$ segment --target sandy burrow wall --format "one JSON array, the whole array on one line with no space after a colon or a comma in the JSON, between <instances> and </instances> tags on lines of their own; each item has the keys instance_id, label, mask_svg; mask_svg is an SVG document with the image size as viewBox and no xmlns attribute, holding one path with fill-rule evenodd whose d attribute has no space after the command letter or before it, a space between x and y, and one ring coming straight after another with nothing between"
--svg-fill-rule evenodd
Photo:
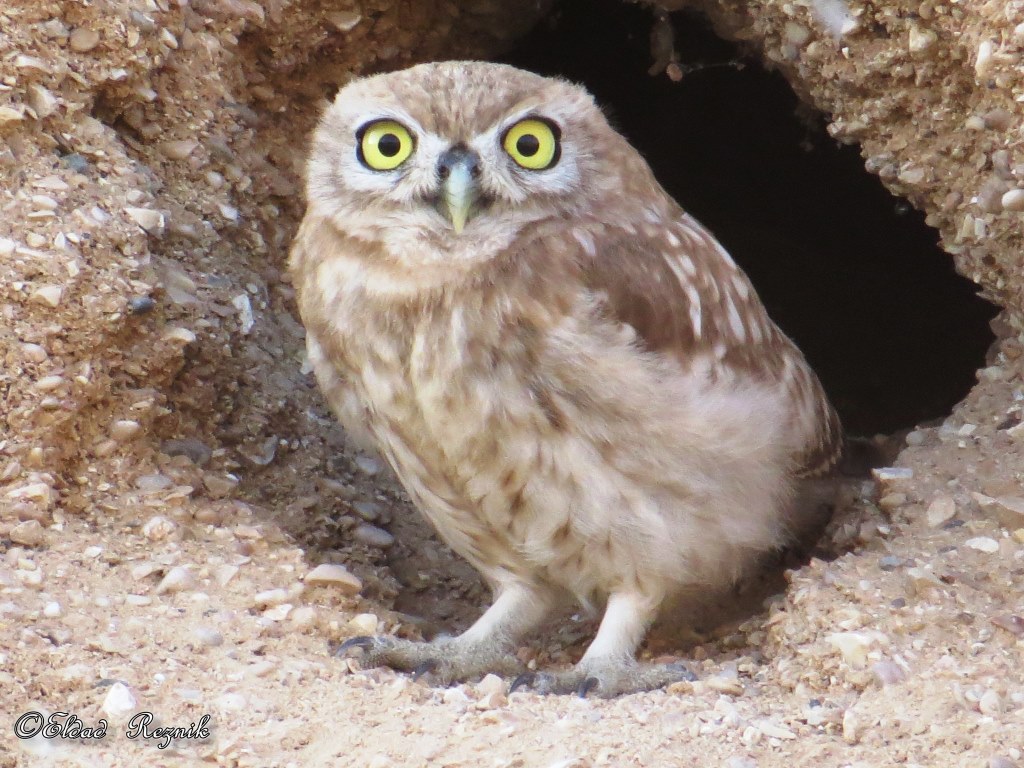
<instances>
[{"instance_id":1,"label":"sandy burrow wall","mask_svg":"<svg viewBox=\"0 0 1024 768\"><path fill-rule=\"evenodd\" d=\"M172 501L176 489L139 489L139 498L121 496L124 484L144 473L162 439L186 434L197 439L175 448L208 469L181 483L179 496L231 494L239 454L264 464L297 414L315 405L307 377L299 372L302 333L290 311L291 289L283 273L288 244L302 210L301 173L307 135L331 91L358 73L399 67L432 58L485 57L501 50L544 12L544 3L366 0L98 0L88 3L5 0L0 5L0 507L0 536L22 522L146 502L145 491L163 491L163 502ZM226 435L233 450L217 450Z\"/></svg>"},{"instance_id":2,"label":"sandy burrow wall","mask_svg":"<svg viewBox=\"0 0 1024 768\"><path fill-rule=\"evenodd\" d=\"M1024 3L1019 0L760 0L677 0L669 6L690 5L708 14L720 35L747 44L787 77L798 94L829 117L829 133L839 141L860 144L868 171L878 174L887 188L927 213L927 222L941 233L942 247L952 255L959 271L982 286L986 296L1009 309L1006 317L1019 331L1024 300L1021 245L1024 220L1024 150L1021 146L1024 93ZM836 210L835 217L855 216L857 212Z\"/></svg>"}]
</instances>

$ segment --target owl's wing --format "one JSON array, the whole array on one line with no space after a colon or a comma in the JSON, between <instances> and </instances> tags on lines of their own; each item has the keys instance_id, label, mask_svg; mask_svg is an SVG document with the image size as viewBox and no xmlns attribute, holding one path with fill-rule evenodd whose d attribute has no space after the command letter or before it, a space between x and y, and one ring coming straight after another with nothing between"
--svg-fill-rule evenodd
<instances>
[{"instance_id":1,"label":"owl's wing","mask_svg":"<svg viewBox=\"0 0 1024 768\"><path fill-rule=\"evenodd\" d=\"M699 369L713 378L735 375L785 387L793 407L792 418L805 425L806 447L793 458L800 476L824 475L835 467L842 453L843 437L840 423L817 378L796 346L770 319L747 277L708 231L687 214L680 214L678 220L652 234L605 229L599 246L587 249L593 256L585 260L582 278L589 289L606 297L605 305L612 318L633 327L647 349L676 357L686 369Z\"/></svg>"}]
</instances>

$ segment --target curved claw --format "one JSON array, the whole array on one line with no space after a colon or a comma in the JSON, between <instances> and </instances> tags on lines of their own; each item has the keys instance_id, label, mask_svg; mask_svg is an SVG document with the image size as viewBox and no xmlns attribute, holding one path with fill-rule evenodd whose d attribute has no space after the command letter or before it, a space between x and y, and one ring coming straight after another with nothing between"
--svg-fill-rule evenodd
<instances>
[{"instance_id":1,"label":"curved claw","mask_svg":"<svg viewBox=\"0 0 1024 768\"><path fill-rule=\"evenodd\" d=\"M512 680L508 690L509 694L514 692L521 687L529 688L535 682L537 675L535 672L529 671L520 674Z\"/></svg>"},{"instance_id":2,"label":"curved claw","mask_svg":"<svg viewBox=\"0 0 1024 768\"><path fill-rule=\"evenodd\" d=\"M681 662L677 662L669 665L670 669L677 670L681 673L679 679L681 681L693 682L698 679L697 675L685 664Z\"/></svg>"},{"instance_id":3,"label":"curved claw","mask_svg":"<svg viewBox=\"0 0 1024 768\"><path fill-rule=\"evenodd\" d=\"M352 648L357 647L364 651L368 650L373 647L375 643L375 639L370 636L358 636L347 639L340 644L334 653L334 656L339 657L343 655Z\"/></svg>"},{"instance_id":4,"label":"curved claw","mask_svg":"<svg viewBox=\"0 0 1024 768\"><path fill-rule=\"evenodd\" d=\"M577 695L581 698L586 698L589 692L596 688L600 684L597 678L588 676L581 681L576 690Z\"/></svg>"},{"instance_id":5,"label":"curved claw","mask_svg":"<svg viewBox=\"0 0 1024 768\"><path fill-rule=\"evenodd\" d=\"M416 666L411 673L413 681L418 681L423 676L436 670L438 666L438 662L432 659L428 659Z\"/></svg>"}]
</instances>

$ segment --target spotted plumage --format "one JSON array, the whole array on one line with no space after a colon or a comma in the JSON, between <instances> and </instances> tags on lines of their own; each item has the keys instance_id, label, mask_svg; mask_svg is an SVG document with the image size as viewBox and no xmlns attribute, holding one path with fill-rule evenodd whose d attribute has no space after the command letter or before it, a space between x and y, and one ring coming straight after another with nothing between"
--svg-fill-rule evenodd
<instances>
[{"instance_id":1,"label":"spotted plumage","mask_svg":"<svg viewBox=\"0 0 1024 768\"><path fill-rule=\"evenodd\" d=\"M325 396L345 426L377 448L442 537L477 568L495 591L495 602L474 626L456 638L421 644L384 637L360 640L368 661L408 669L426 665L444 682L517 667L509 651L566 598L605 612L597 636L575 670L541 676L541 689L596 688L603 696L657 686L685 674L680 668L636 664L632 656L663 602L678 592L734 580L757 556L788 541L809 478L829 475L842 445L837 418L801 353L769 319L748 279L711 235L664 192L639 154L609 126L590 96L577 86L496 64L450 61L357 80L343 88L316 131L308 172L308 210L293 247L291 264L311 362Z\"/></svg>"}]
</instances>

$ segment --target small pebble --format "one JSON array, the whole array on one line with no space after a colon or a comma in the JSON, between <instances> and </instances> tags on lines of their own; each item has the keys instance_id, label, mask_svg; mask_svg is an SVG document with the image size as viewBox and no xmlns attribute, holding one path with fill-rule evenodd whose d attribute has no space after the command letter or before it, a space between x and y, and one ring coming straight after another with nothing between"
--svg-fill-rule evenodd
<instances>
[{"instance_id":1,"label":"small pebble","mask_svg":"<svg viewBox=\"0 0 1024 768\"><path fill-rule=\"evenodd\" d=\"M275 622L284 621L291 612L294 606L290 603L283 603L269 608L262 613L263 618Z\"/></svg>"},{"instance_id":2,"label":"small pebble","mask_svg":"<svg viewBox=\"0 0 1024 768\"><path fill-rule=\"evenodd\" d=\"M166 538L172 534L176 527L175 523L167 518L159 515L151 518L143 525L142 530L143 535L148 539L152 541L158 541Z\"/></svg>"},{"instance_id":3,"label":"small pebble","mask_svg":"<svg viewBox=\"0 0 1024 768\"><path fill-rule=\"evenodd\" d=\"M989 537L977 537L969 539L965 543L966 546L978 551L991 554L999 551L999 545L996 540Z\"/></svg>"},{"instance_id":4,"label":"small pebble","mask_svg":"<svg viewBox=\"0 0 1024 768\"><path fill-rule=\"evenodd\" d=\"M150 209L137 207L125 207L125 212L139 227L149 234L154 235L162 235L165 229L166 223L166 219L162 212Z\"/></svg>"},{"instance_id":5,"label":"small pebble","mask_svg":"<svg viewBox=\"0 0 1024 768\"><path fill-rule=\"evenodd\" d=\"M866 665L867 657L867 652L873 642L867 634L855 632L840 632L831 634L826 638L841 654L843 658L851 667L862 668Z\"/></svg>"},{"instance_id":6,"label":"small pebble","mask_svg":"<svg viewBox=\"0 0 1024 768\"><path fill-rule=\"evenodd\" d=\"M1004 194L1001 199L1003 209L1009 211L1024 211L1024 190L1020 189L1012 189Z\"/></svg>"},{"instance_id":7,"label":"small pebble","mask_svg":"<svg viewBox=\"0 0 1024 768\"><path fill-rule=\"evenodd\" d=\"M54 618L59 617L62 613L61 604L55 601L50 602L46 603L43 609L43 615L48 618Z\"/></svg>"},{"instance_id":8,"label":"small pebble","mask_svg":"<svg viewBox=\"0 0 1024 768\"><path fill-rule=\"evenodd\" d=\"M111 425L110 432L111 438L119 442L124 442L130 440L139 435L142 430L141 424L133 420L117 420Z\"/></svg>"},{"instance_id":9,"label":"small pebble","mask_svg":"<svg viewBox=\"0 0 1024 768\"><path fill-rule=\"evenodd\" d=\"M360 455L355 458L355 463L360 470L367 475L374 476L380 473L383 467L380 461L374 457L364 455Z\"/></svg>"},{"instance_id":10,"label":"small pebble","mask_svg":"<svg viewBox=\"0 0 1024 768\"><path fill-rule=\"evenodd\" d=\"M327 585L339 587L344 594L353 595L357 594L361 591L363 586L361 581L343 566L336 564L324 563L317 566L306 575L303 581L308 585Z\"/></svg>"},{"instance_id":11,"label":"small pebble","mask_svg":"<svg viewBox=\"0 0 1024 768\"><path fill-rule=\"evenodd\" d=\"M190 140L175 140L162 143L159 148L162 154L166 157L173 160L181 160L187 158L199 145L198 141Z\"/></svg>"},{"instance_id":12,"label":"small pebble","mask_svg":"<svg viewBox=\"0 0 1024 768\"><path fill-rule=\"evenodd\" d=\"M221 564L214 569L214 579L219 586L224 586L231 581L240 569L236 566L228 564Z\"/></svg>"},{"instance_id":13,"label":"small pebble","mask_svg":"<svg viewBox=\"0 0 1024 768\"><path fill-rule=\"evenodd\" d=\"M1016 496L1002 496L994 498L978 493L973 493L973 497L978 503L980 510L1009 530L1013 531L1024 525L1024 498Z\"/></svg>"},{"instance_id":14,"label":"small pebble","mask_svg":"<svg viewBox=\"0 0 1024 768\"><path fill-rule=\"evenodd\" d=\"M71 32L69 39L69 44L73 51L82 53L91 51L96 48L100 40L100 36L97 31L83 27L78 27Z\"/></svg>"},{"instance_id":15,"label":"small pebble","mask_svg":"<svg viewBox=\"0 0 1024 768\"><path fill-rule=\"evenodd\" d=\"M138 703L131 690L121 682L115 682L108 691L101 707L102 711L109 716L112 720L119 721L123 720L137 711Z\"/></svg>"},{"instance_id":16,"label":"small pebble","mask_svg":"<svg viewBox=\"0 0 1024 768\"><path fill-rule=\"evenodd\" d=\"M159 595L161 594L177 592L191 588L195 585L195 580L190 570L184 566L176 566L169 570L156 588L155 592Z\"/></svg>"},{"instance_id":17,"label":"small pebble","mask_svg":"<svg viewBox=\"0 0 1024 768\"><path fill-rule=\"evenodd\" d=\"M8 536L12 542L23 546L32 547L37 547L43 544L45 540L45 531L41 524L37 520L31 519L17 524L10 531Z\"/></svg>"},{"instance_id":18,"label":"small pebble","mask_svg":"<svg viewBox=\"0 0 1024 768\"><path fill-rule=\"evenodd\" d=\"M911 468L895 467L882 467L873 469L872 473L877 480L881 481L906 480L913 478L913 471Z\"/></svg>"},{"instance_id":19,"label":"small pebble","mask_svg":"<svg viewBox=\"0 0 1024 768\"><path fill-rule=\"evenodd\" d=\"M289 623L294 629L303 630L311 627L315 625L317 620L317 612L315 606L302 605L295 608L290 614L288 618Z\"/></svg>"},{"instance_id":20,"label":"small pebble","mask_svg":"<svg viewBox=\"0 0 1024 768\"><path fill-rule=\"evenodd\" d=\"M741 696L744 692L744 688L741 682L734 677L725 677L716 675L707 679L706 682L707 686L714 691L731 696Z\"/></svg>"},{"instance_id":21,"label":"small pebble","mask_svg":"<svg viewBox=\"0 0 1024 768\"><path fill-rule=\"evenodd\" d=\"M956 513L956 505L954 499L947 495L939 495L933 499L926 512L926 518L927 522L930 527L938 527L954 517Z\"/></svg>"},{"instance_id":22,"label":"small pebble","mask_svg":"<svg viewBox=\"0 0 1024 768\"><path fill-rule=\"evenodd\" d=\"M847 709L843 715L842 726L842 735L845 742L852 745L859 742L861 734L861 724L859 718L852 709Z\"/></svg>"},{"instance_id":23,"label":"small pebble","mask_svg":"<svg viewBox=\"0 0 1024 768\"><path fill-rule=\"evenodd\" d=\"M981 714L992 715L997 715L1002 713L1003 709L1003 702L1001 697L995 690L988 689L981 697L978 703Z\"/></svg>"},{"instance_id":24,"label":"small pebble","mask_svg":"<svg viewBox=\"0 0 1024 768\"><path fill-rule=\"evenodd\" d=\"M360 500L353 503L352 507L362 519L368 522L375 522L380 516L381 506L375 502Z\"/></svg>"},{"instance_id":25,"label":"small pebble","mask_svg":"<svg viewBox=\"0 0 1024 768\"><path fill-rule=\"evenodd\" d=\"M355 616L347 622L347 626L351 631L357 635L372 635L376 634L379 626L379 619L375 614L369 613L362 613Z\"/></svg>"},{"instance_id":26,"label":"small pebble","mask_svg":"<svg viewBox=\"0 0 1024 768\"><path fill-rule=\"evenodd\" d=\"M31 295L31 300L35 303L42 304L51 308L55 308L59 306L61 302L63 294L63 288L55 285L47 285L36 289Z\"/></svg>"},{"instance_id":27,"label":"small pebble","mask_svg":"<svg viewBox=\"0 0 1024 768\"><path fill-rule=\"evenodd\" d=\"M394 537L386 531L376 526L371 525L366 522L357 526L353 531L352 536L354 540L365 545L376 548L385 549L393 545L394 541Z\"/></svg>"}]
</instances>

